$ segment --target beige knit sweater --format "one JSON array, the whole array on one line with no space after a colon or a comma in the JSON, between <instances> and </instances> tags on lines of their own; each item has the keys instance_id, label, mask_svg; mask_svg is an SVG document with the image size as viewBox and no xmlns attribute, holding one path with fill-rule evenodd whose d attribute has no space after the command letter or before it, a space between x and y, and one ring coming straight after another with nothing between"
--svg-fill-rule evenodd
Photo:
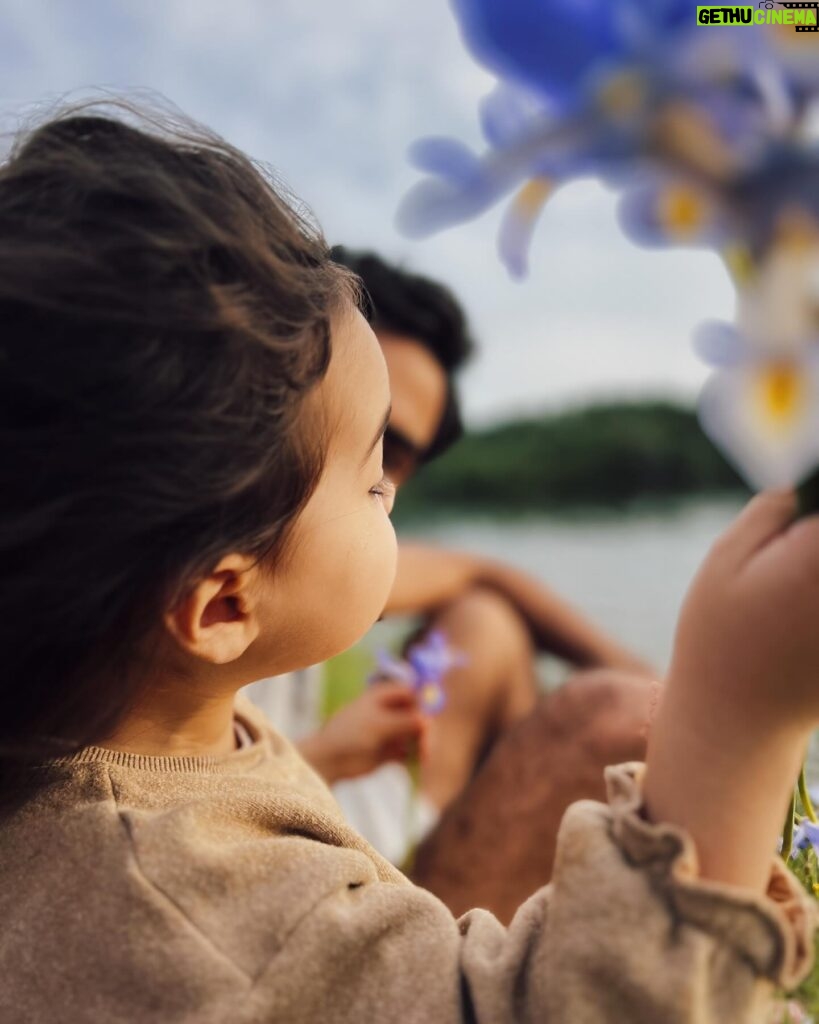
<instances>
[{"instance_id":1,"label":"beige knit sweater","mask_svg":"<svg viewBox=\"0 0 819 1024\"><path fill-rule=\"evenodd\" d=\"M140 1024L144 1022L328 1024L450 1024L456 1022L543 1024L743 1024L765 1018L774 980L790 986L810 968L813 919L810 905L782 867L773 861L768 898L696 880L696 858L690 839L674 828L649 825L639 817L639 765L609 770L610 804L574 804L563 821L553 885L532 895L508 929L479 909L456 921L436 898L412 885L345 825L327 788L286 742L244 701L237 710L255 743L224 758L152 758L94 748L45 768L50 783L40 796L0 828L0 1021L4 1024Z\"/></svg>"}]
</instances>

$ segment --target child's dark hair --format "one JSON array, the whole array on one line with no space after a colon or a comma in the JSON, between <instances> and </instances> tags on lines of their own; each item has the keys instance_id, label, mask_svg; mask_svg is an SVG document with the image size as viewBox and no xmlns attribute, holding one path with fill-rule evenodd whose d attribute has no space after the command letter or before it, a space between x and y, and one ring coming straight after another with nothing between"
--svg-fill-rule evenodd
<instances>
[{"instance_id":1,"label":"child's dark hair","mask_svg":"<svg viewBox=\"0 0 819 1024\"><path fill-rule=\"evenodd\" d=\"M141 680L151 668L145 645L163 612L231 550L274 559L321 474L324 456L316 410L304 399L325 373L330 355L330 317L356 294L352 276L330 260L324 240L247 157L197 127L144 128L125 113L87 108L59 116L18 142L0 172L0 570L0 650L0 804L10 804L37 773L26 768L44 757L69 752L106 734L138 695Z\"/></svg>"},{"instance_id":2,"label":"child's dark hair","mask_svg":"<svg viewBox=\"0 0 819 1024\"><path fill-rule=\"evenodd\" d=\"M474 353L475 346L463 307L446 286L425 276L413 273L386 261L372 251L357 251L338 245L331 250L335 259L358 275L371 300L373 326L416 338L434 357L447 375L447 397L438 430L425 456L425 461L434 458L452 445L462 435L463 427L459 400L452 377Z\"/></svg>"}]
</instances>

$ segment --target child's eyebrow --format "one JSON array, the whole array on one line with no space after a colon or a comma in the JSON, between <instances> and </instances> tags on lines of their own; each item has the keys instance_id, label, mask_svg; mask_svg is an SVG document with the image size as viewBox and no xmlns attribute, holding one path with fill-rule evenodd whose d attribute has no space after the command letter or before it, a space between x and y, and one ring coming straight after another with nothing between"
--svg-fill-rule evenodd
<instances>
[{"instance_id":1,"label":"child's eyebrow","mask_svg":"<svg viewBox=\"0 0 819 1024\"><path fill-rule=\"evenodd\" d=\"M361 468L363 468L376 446L386 431L391 413L392 407L390 403L383 418L383 420L374 438L362 460L361 464Z\"/></svg>"}]
</instances>

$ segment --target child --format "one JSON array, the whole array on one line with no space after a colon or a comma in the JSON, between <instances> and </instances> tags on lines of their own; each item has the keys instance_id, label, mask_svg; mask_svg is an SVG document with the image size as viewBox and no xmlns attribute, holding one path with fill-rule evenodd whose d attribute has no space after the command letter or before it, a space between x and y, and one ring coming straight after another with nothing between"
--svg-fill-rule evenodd
<instances>
[{"instance_id":1,"label":"child","mask_svg":"<svg viewBox=\"0 0 819 1024\"><path fill-rule=\"evenodd\" d=\"M246 158L212 137L139 129L110 114L84 110L50 122L19 145L0 174L0 464L2 471L0 637L6 665L0 683L0 865L0 1018L4 1022L482 1022L742 1022L762 1020L773 983L794 984L809 969L813 922L805 896L772 854L790 789L818 712L819 521L791 525L795 508L790 493L759 498L714 549L686 604L668 687L651 739L648 765L609 769L610 804L574 804L563 821L553 885L532 895L507 931L482 910L455 921L435 898L412 885L346 826L325 786L281 737L234 693L248 681L326 659L356 641L380 614L396 567L390 486L381 473L381 438L389 407L389 383L377 342L357 308L356 281L329 260L324 243Z\"/></svg>"}]
</instances>

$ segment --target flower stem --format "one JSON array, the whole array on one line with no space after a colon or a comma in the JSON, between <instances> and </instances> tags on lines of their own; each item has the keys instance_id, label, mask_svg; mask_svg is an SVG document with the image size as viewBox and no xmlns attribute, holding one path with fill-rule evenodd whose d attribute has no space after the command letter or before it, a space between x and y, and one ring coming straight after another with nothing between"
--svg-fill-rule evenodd
<instances>
[{"instance_id":1,"label":"flower stem","mask_svg":"<svg viewBox=\"0 0 819 1024\"><path fill-rule=\"evenodd\" d=\"M789 804L784 826L783 831L781 857L787 863L790 857L793 843L794 825L796 794L796 788L794 788Z\"/></svg>"},{"instance_id":2,"label":"flower stem","mask_svg":"<svg viewBox=\"0 0 819 1024\"><path fill-rule=\"evenodd\" d=\"M798 786L798 790L800 799L804 812L812 823L817 823L817 816L810 797L807 786L805 769L804 764L799 777Z\"/></svg>"}]
</instances>

